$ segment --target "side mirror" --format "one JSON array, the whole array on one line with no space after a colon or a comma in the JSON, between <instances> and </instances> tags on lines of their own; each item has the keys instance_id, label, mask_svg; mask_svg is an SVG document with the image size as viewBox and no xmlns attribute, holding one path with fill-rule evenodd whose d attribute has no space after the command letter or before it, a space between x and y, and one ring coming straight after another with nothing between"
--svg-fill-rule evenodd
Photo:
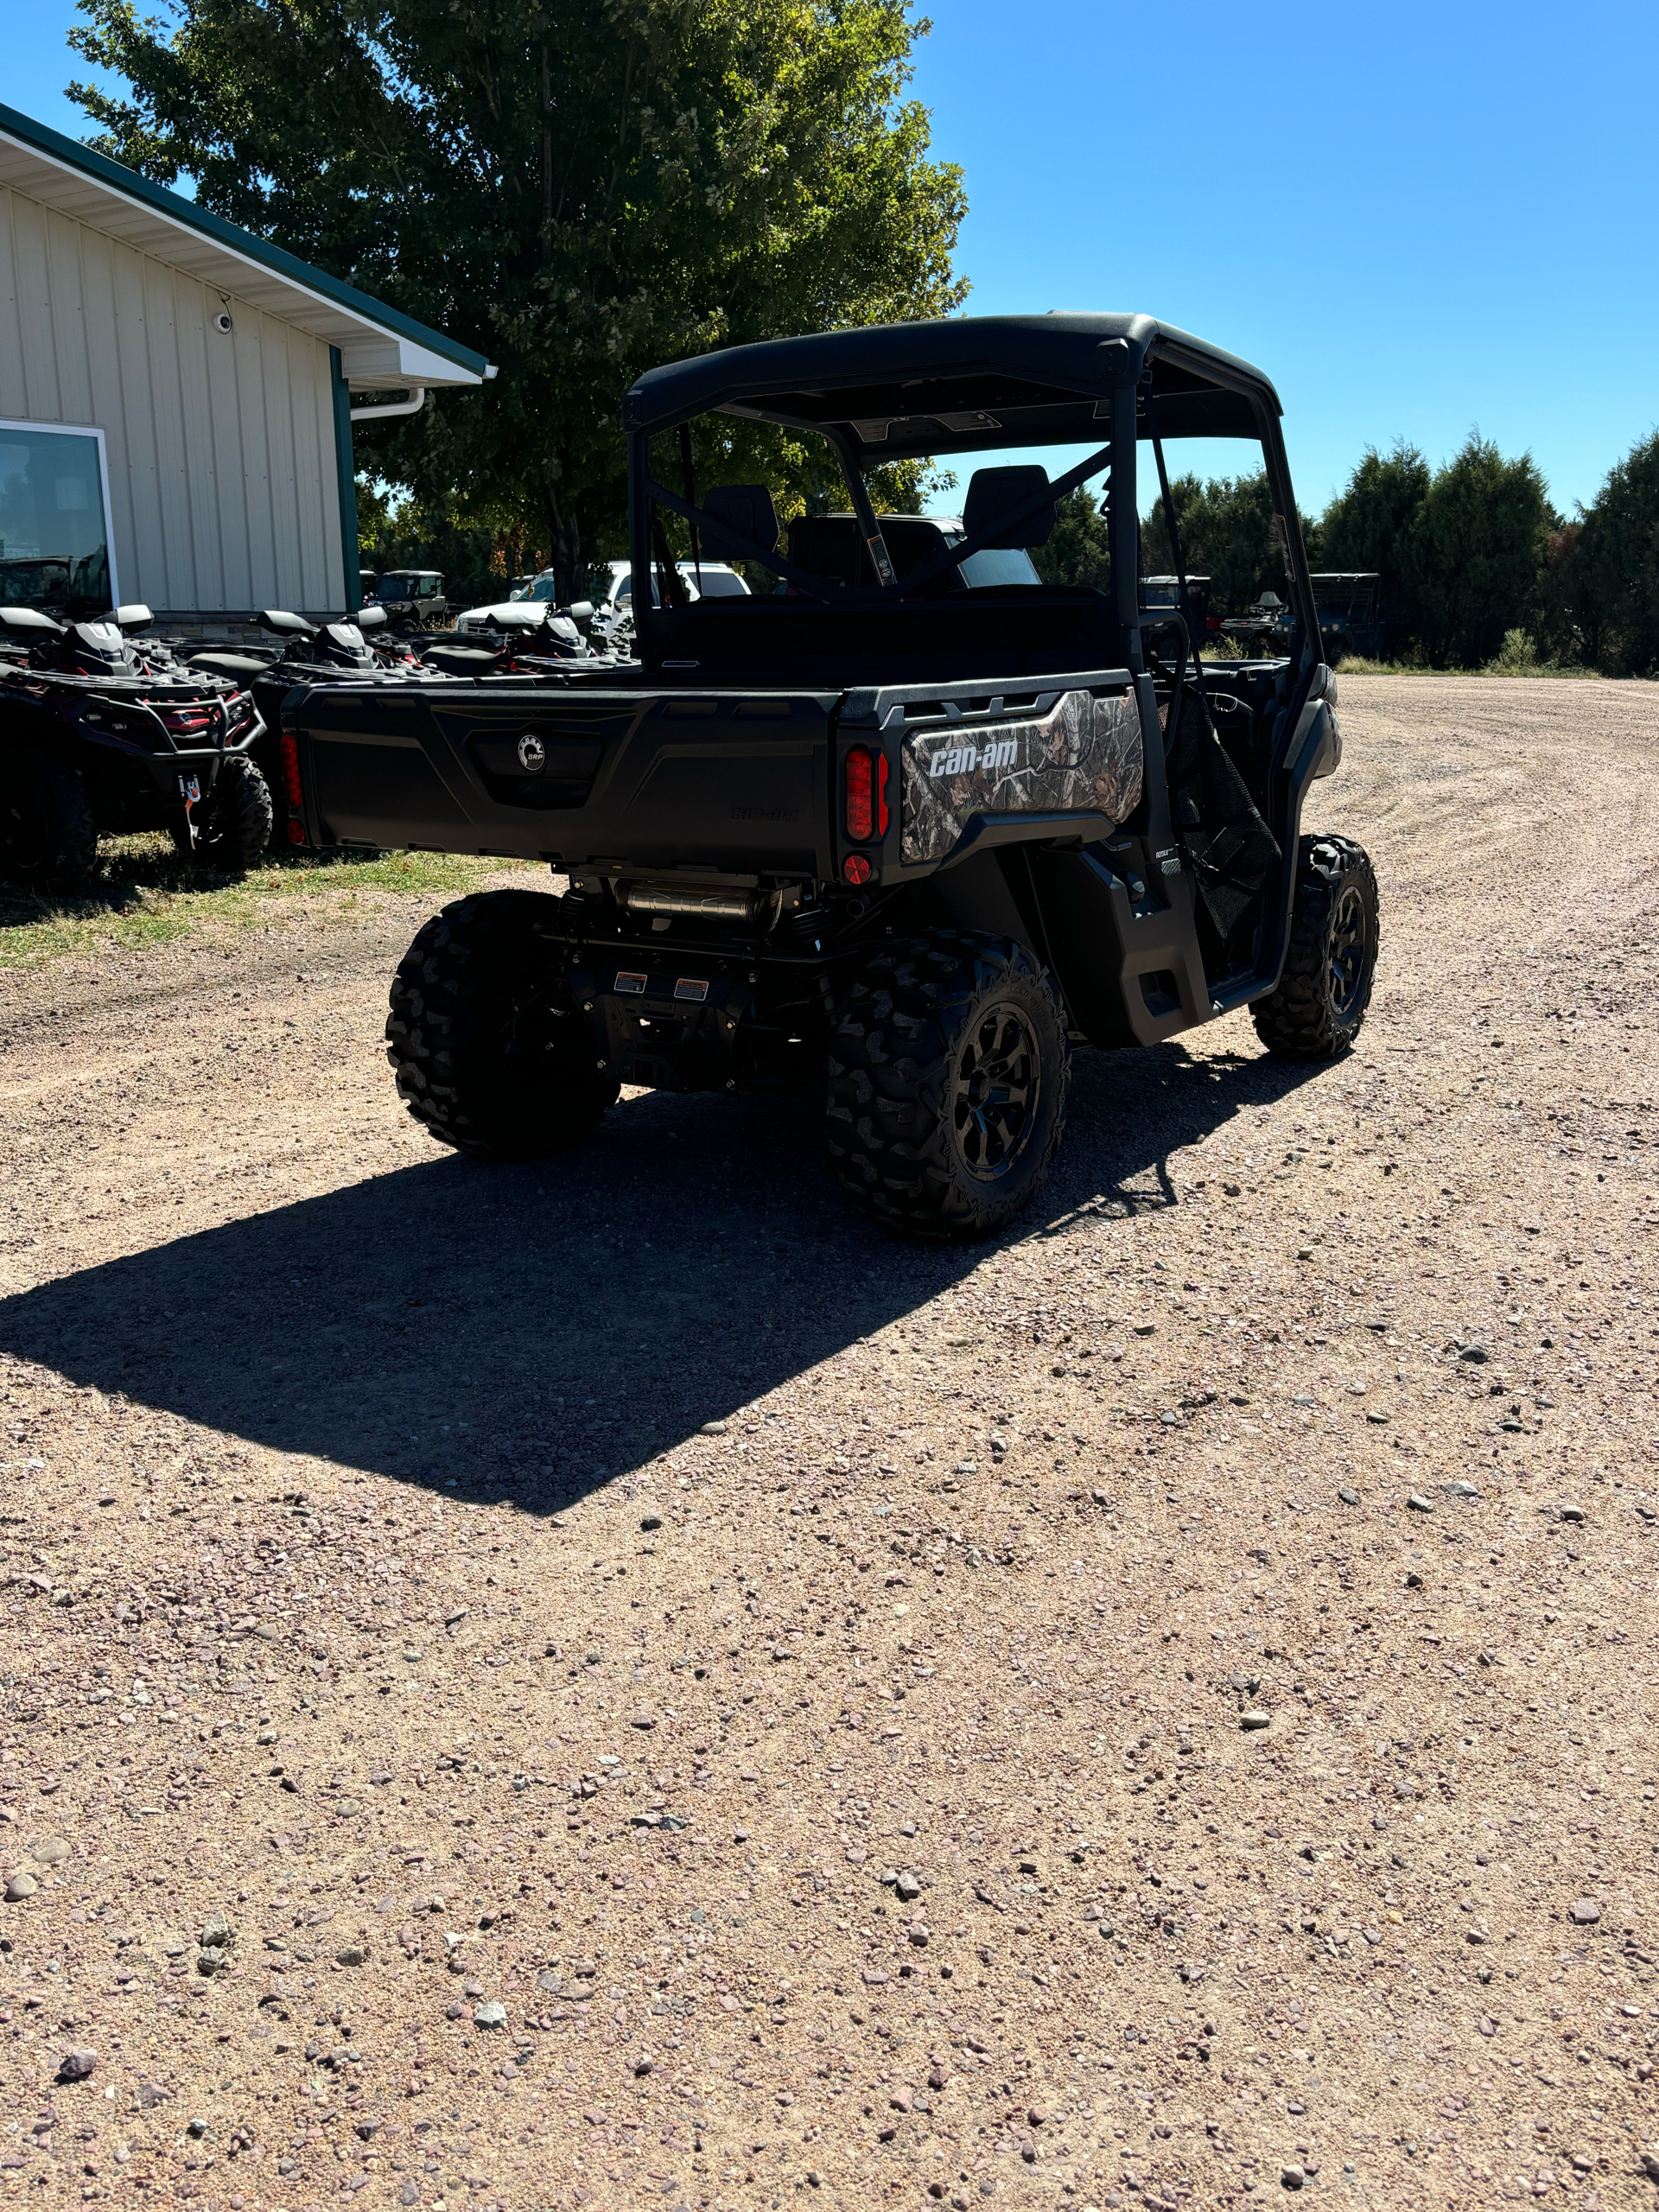
<instances>
[{"instance_id":1,"label":"side mirror","mask_svg":"<svg viewBox=\"0 0 1659 2212\"><path fill-rule=\"evenodd\" d=\"M142 603L132 603L117 607L113 612L113 620L118 626L124 631L142 629L148 626L154 619L150 607Z\"/></svg>"},{"instance_id":2,"label":"side mirror","mask_svg":"<svg viewBox=\"0 0 1659 2212\"><path fill-rule=\"evenodd\" d=\"M0 625L15 631L63 635L64 626L40 610L23 606L0 606Z\"/></svg>"},{"instance_id":3,"label":"side mirror","mask_svg":"<svg viewBox=\"0 0 1659 2212\"><path fill-rule=\"evenodd\" d=\"M358 626L365 631L384 626L387 619L385 607L378 604L363 607L355 617Z\"/></svg>"},{"instance_id":4,"label":"side mirror","mask_svg":"<svg viewBox=\"0 0 1659 2212\"><path fill-rule=\"evenodd\" d=\"M260 625L276 634L283 636L307 637L315 634L315 626L299 615L285 610L266 609L257 617Z\"/></svg>"},{"instance_id":5,"label":"side mirror","mask_svg":"<svg viewBox=\"0 0 1659 2212\"><path fill-rule=\"evenodd\" d=\"M578 621L591 620L594 612L594 603L589 600L582 600L572 603L564 610L571 618Z\"/></svg>"}]
</instances>

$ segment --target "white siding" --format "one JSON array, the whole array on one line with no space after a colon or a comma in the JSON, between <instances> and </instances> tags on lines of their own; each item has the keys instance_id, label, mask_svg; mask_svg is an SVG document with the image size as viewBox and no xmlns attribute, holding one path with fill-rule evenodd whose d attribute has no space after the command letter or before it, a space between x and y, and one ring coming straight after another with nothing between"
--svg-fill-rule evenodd
<instances>
[{"instance_id":1,"label":"white siding","mask_svg":"<svg viewBox=\"0 0 1659 2212\"><path fill-rule=\"evenodd\" d=\"M117 572L122 597L169 609L340 608L345 599L329 351L326 342L5 186L0 186L0 418L99 427L105 433ZM229 335L214 330L211 317L227 307L234 324Z\"/></svg>"}]
</instances>

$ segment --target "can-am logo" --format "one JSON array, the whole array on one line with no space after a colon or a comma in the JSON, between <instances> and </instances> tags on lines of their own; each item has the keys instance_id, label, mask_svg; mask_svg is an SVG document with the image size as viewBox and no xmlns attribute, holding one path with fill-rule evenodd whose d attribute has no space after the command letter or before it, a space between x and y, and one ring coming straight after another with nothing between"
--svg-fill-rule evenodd
<instances>
[{"instance_id":1,"label":"can-am logo","mask_svg":"<svg viewBox=\"0 0 1659 2212\"><path fill-rule=\"evenodd\" d=\"M982 747L971 743L950 747L932 755L927 771L930 779L977 772L988 772L1014 765L1019 751L1019 740L1012 738L991 739Z\"/></svg>"}]
</instances>

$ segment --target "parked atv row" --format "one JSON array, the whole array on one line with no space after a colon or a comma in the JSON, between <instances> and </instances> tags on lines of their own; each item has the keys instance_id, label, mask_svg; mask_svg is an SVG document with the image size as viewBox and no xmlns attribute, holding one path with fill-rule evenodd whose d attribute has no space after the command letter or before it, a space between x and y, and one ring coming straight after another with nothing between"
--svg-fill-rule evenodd
<instances>
[{"instance_id":1,"label":"parked atv row","mask_svg":"<svg viewBox=\"0 0 1659 2212\"><path fill-rule=\"evenodd\" d=\"M384 608L370 606L357 618L317 623L287 610L266 610L257 626L273 643L196 649L143 636L153 619L147 607L128 606L98 621L66 622L32 607L0 606L0 879L35 887L73 890L93 874L99 837L162 829L181 855L217 872L237 873L257 862L273 840L287 851L313 850L305 828L295 740L283 732L283 701L296 685L348 683L381 688L506 679L534 684L559 683L572 664L615 665L613 654L595 655L574 616L588 614L537 603L495 610L505 619L459 641L452 632L422 638L391 633Z\"/></svg>"},{"instance_id":2,"label":"parked atv row","mask_svg":"<svg viewBox=\"0 0 1659 2212\"><path fill-rule=\"evenodd\" d=\"M251 755L264 728L248 683L232 674L191 667L168 645L139 637L152 620L148 607L119 607L105 620L60 622L34 607L0 606L0 875L25 885L72 887L85 882L96 864L98 837L149 830L168 831L179 851L218 868L245 868L269 842L272 818L270 792Z\"/></svg>"},{"instance_id":3,"label":"parked atv row","mask_svg":"<svg viewBox=\"0 0 1659 2212\"><path fill-rule=\"evenodd\" d=\"M277 846L296 853L314 849L305 821L298 754L293 734L283 729L283 702L294 687L322 682L380 688L507 678L532 683L560 681L568 664L596 659L575 617L590 611L526 603L492 609L493 623L461 639L452 632L419 640L387 632L386 614L378 607L366 607L356 619L316 624L290 612L270 609L260 619L261 626L279 640L276 647L198 651L190 656L192 665L250 683L265 727L253 756L275 795L280 823Z\"/></svg>"}]
</instances>

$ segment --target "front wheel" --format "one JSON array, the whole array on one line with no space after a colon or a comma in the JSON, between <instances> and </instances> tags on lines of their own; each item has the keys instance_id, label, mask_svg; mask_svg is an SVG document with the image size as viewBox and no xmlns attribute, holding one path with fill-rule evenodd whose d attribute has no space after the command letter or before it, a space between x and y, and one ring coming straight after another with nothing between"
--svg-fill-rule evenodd
<instances>
[{"instance_id":1,"label":"front wheel","mask_svg":"<svg viewBox=\"0 0 1659 2212\"><path fill-rule=\"evenodd\" d=\"M1045 1180L1064 1132L1071 1057L1063 1007L1050 978L1024 946L975 933L939 931L874 955L853 987L830 1046L827 1116L829 1147L846 1195L861 1211L891 1227L926 1236L966 1238L995 1233L1028 1204Z\"/></svg>"},{"instance_id":2,"label":"front wheel","mask_svg":"<svg viewBox=\"0 0 1659 2212\"><path fill-rule=\"evenodd\" d=\"M203 819L191 857L206 868L231 874L242 873L257 861L270 846L275 813L270 791L257 765L244 754L224 757L203 810Z\"/></svg>"},{"instance_id":3,"label":"front wheel","mask_svg":"<svg viewBox=\"0 0 1659 2212\"><path fill-rule=\"evenodd\" d=\"M419 931L393 979L385 1037L398 1091L410 1114L436 1140L457 1149L498 1159L524 1159L568 1147L588 1135L619 1095L620 1086L597 1054L587 1023L561 980L556 947L537 926L557 919L560 901L548 894L512 890L472 895L446 908Z\"/></svg>"},{"instance_id":4,"label":"front wheel","mask_svg":"<svg viewBox=\"0 0 1659 2212\"><path fill-rule=\"evenodd\" d=\"M1251 1010L1258 1035L1275 1056L1306 1060L1332 1059L1350 1048L1362 1025L1371 997L1379 941L1379 899L1376 874L1367 853L1351 839L1331 836L1301 838L1289 944L1279 983L1274 992L1253 1004Z\"/></svg>"}]
</instances>

